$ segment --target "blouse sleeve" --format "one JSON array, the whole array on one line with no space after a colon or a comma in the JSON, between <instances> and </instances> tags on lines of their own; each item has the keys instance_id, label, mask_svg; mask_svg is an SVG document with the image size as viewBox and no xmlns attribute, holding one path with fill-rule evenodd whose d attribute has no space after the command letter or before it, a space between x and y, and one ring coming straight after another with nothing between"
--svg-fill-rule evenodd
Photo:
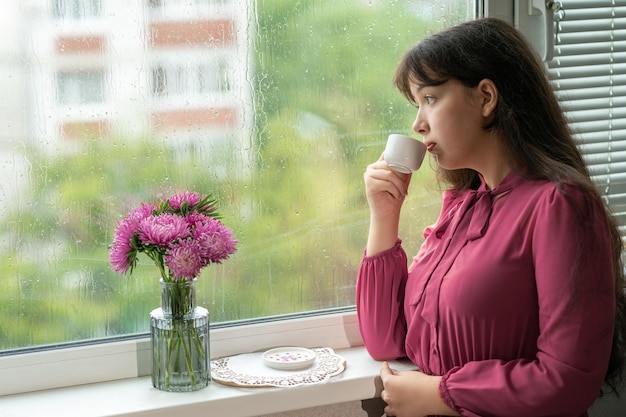
<instances>
[{"instance_id":1,"label":"blouse sleeve","mask_svg":"<svg viewBox=\"0 0 626 417\"><path fill-rule=\"evenodd\" d=\"M539 332L536 357L509 361L493 360L471 362L461 367L454 368L443 377L440 386L440 393L445 402L463 416L497 415L502 417L528 415L531 409L535 415L566 416L582 416L599 394L607 367L612 343L615 303L614 271L610 235L601 203L570 187L565 187L565 193L554 189L547 193L537 202L535 219L530 227L539 313ZM586 252L581 254L577 251L580 239L587 239Z\"/></svg>"},{"instance_id":2,"label":"blouse sleeve","mask_svg":"<svg viewBox=\"0 0 626 417\"><path fill-rule=\"evenodd\" d=\"M356 289L356 303L359 328L365 345L370 355L376 360L395 359L405 356L405 349L406 323L403 310L404 293L408 270L406 253L401 246L402 241L398 240L393 248L372 256L363 256L358 273Z\"/></svg>"}]
</instances>

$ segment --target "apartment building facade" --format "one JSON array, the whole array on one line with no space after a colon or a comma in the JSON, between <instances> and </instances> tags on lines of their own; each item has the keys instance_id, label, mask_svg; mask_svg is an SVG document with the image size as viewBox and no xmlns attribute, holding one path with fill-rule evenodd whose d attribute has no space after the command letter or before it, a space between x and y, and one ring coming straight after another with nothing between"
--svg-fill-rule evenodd
<instances>
[{"instance_id":1,"label":"apartment building facade","mask_svg":"<svg viewBox=\"0 0 626 417\"><path fill-rule=\"evenodd\" d=\"M14 52L22 66L21 74L23 89L20 108L23 112L24 126L22 140L52 152L75 149L77 143L87 140L129 140L142 139L157 140L180 151L210 147L233 148L240 155L248 145L251 126L251 91L246 77L250 72L248 21L245 5L235 0L67 0L31 1L11 0L13 13L19 13L27 27L14 28L15 37L21 41Z\"/></svg>"}]
</instances>

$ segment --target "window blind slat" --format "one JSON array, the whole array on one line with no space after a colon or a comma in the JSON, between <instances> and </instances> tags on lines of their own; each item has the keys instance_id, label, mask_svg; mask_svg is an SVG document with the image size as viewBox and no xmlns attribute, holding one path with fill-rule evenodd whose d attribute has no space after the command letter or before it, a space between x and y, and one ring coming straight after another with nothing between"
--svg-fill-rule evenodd
<instances>
[{"instance_id":1,"label":"window blind slat","mask_svg":"<svg viewBox=\"0 0 626 417\"><path fill-rule=\"evenodd\" d=\"M618 63L626 63L626 51L615 51L611 54L603 53L592 53L580 56L560 56L549 62L548 64L550 68L560 68L575 67L591 65L606 65Z\"/></svg>"},{"instance_id":2,"label":"window blind slat","mask_svg":"<svg viewBox=\"0 0 626 417\"><path fill-rule=\"evenodd\" d=\"M556 92L557 97L564 106L569 100L586 100L596 98L602 98L626 95L626 86L622 85L617 85L615 86L599 86L596 88L572 88L567 90L557 89ZM558 80L554 80L555 88L561 88L562 83Z\"/></svg>"},{"instance_id":3,"label":"window blind slat","mask_svg":"<svg viewBox=\"0 0 626 417\"><path fill-rule=\"evenodd\" d=\"M623 171L626 173L626 151L620 151L618 152L614 152L602 154L590 155L586 155L586 160L589 164L589 169L595 172L611 175L611 173L606 171L614 170L616 168L623 168L619 171ZM613 161L617 159L617 163Z\"/></svg>"},{"instance_id":4,"label":"window blind slat","mask_svg":"<svg viewBox=\"0 0 626 417\"><path fill-rule=\"evenodd\" d=\"M595 183L600 186L613 183L617 183L622 184L626 183L626 171L621 173L615 173L608 175L596 175L592 174L592 178ZM626 205L626 200L618 202L620 204Z\"/></svg>"},{"instance_id":5,"label":"window blind slat","mask_svg":"<svg viewBox=\"0 0 626 417\"><path fill-rule=\"evenodd\" d=\"M615 6L615 0L566 0L561 2L563 7L567 7L567 10L584 9L603 7L607 7L609 8Z\"/></svg>"},{"instance_id":6,"label":"window blind slat","mask_svg":"<svg viewBox=\"0 0 626 417\"><path fill-rule=\"evenodd\" d=\"M610 132L606 131L602 131L586 134L584 138L579 137L575 135L576 139L580 142L579 149L586 155L600 154L610 152L626 151L626 130L617 130L617 129ZM608 149L606 144L607 138L612 138L610 146L610 150Z\"/></svg>"},{"instance_id":7,"label":"window blind slat","mask_svg":"<svg viewBox=\"0 0 626 417\"><path fill-rule=\"evenodd\" d=\"M588 30L569 33L560 32L558 36L560 44L565 45L581 43L610 42L618 42L626 40L626 30L622 29L616 29L618 30L588 31Z\"/></svg>"},{"instance_id":8,"label":"window blind slat","mask_svg":"<svg viewBox=\"0 0 626 417\"><path fill-rule=\"evenodd\" d=\"M563 56L582 55L598 53L610 54L617 51L620 52L626 51L626 41L617 41L613 42L607 42L585 43L563 45L561 44L555 45L555 54L558 56Z\"/></svg>"},{"instance_id":9,"label":"window blind slat","mask_svg":"<svg viewBox=\"0 0 626 417\"><path fill-rule=\"evenodd\" d=\"M576 31L585 30L584 28L598 28L593 30L606 30L606 25L602 25L601 19L613 19L612 28L622 27L626 21L626 6L619 6L615 7L600 7L577 10L567 10L565 18L562 23L562 30L566 32L568 27L574 27Z\"/></svg>"},{"instance_id":10,"label":"window blind slat","mask_svg":"<svg viewBox=\"0 0 626 417\"><path fill-rule=\"evenodd\" d=\"M575 131L580 132L593 132L610 130L615 129L626 129L626 120L622 119L611 119L607 120L597 120L577 122L575 121L570 123L571 128ZM609 138L607 136L607 141Z\"/></svg>"},{"instance_id":11,"label":"window blind slat","mask_svg":"<svg viewBox=\"0 0 626 417\"><path fill-rule=\"evenodd\" d=\"M609 111L611 107L626 108L626 96L621 96L611 97L603 96L603 97L584 100L570 100L562 104L563 110L569 113L581 112L588 110L605 110Z\"/></svg>"},{"instance_id":12,"label":"window blind slat","mask_svg":"<svg viewBox=\"0 0 626 417\"><path fill-rule=\"evenodd\" d=\"M568 78L586 78L592 76L600 76L605 75L612 76L616 74L626 74L626 63L612 63L614 64L594 65L590 65L574 67L563 67L554 69L558 75L559 79Z\"/></svg>"},{"instance_id":13,"label":"window blind slat","mask_svg":"<svg viewBox=\"0 0 626 417\"><path fill-rule=\"evenodd\" d=\"M611 88L626 86L626 74L620 74L601 76L594 76L566 79L561 79L558 76L558 70L554 70L553 74L554 76L554 82L558 87L559 90L579 89L586 88L594 88L596 87L602 89L610 94L615 94L611 92Z\"/></svg>"},{"instance_id":14,"label":"window blind slat","mask_svg":"<svg viewBox=\"0 0 626 417\"><path fill-rule=\"evenodd\" d=\"M582 111L566 111L567 118L573 123L590 122L603 122L614 121L610 126L617 127L616 119L622 119L626 120L626 108L610 107L609 108L589 109Z\"/></svg>"}]
</instances>

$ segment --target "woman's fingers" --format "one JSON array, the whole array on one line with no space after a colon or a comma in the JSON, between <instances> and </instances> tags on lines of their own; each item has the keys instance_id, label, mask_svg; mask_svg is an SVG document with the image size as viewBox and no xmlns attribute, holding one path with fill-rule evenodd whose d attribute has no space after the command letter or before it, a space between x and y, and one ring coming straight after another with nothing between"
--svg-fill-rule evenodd
<instances>
[{"instance_id":1,"label":"woman's fingers","mask_svg":"<svg viewBox=\"0 0 626 417\"><path fill-rule=\"evenodd\" d=\"M379 161L369 165L364 175L367 194L373 196L380 193L385 192L391 195L395 198L402 198L406 196L411 175L407 174L401 174L389 169L388 165L383 161Z\"/></svg>"},{"instance_id":2,"label":"woman's fingers","mask_svg":"<svg viewBox=\"0 0 626 417\"><path fill-rule=\"evenodd\" d=\"M381 399L387 404L384 409L386 416L396 416L390 404L391 400L389 397L389 391L384 389L389 382L389 379L397 375L397 371L390 368L388 362L384 361L381 367L380 374L381 379L383 383L383 389L381 392Z\"/></svg>"}]
</instances>

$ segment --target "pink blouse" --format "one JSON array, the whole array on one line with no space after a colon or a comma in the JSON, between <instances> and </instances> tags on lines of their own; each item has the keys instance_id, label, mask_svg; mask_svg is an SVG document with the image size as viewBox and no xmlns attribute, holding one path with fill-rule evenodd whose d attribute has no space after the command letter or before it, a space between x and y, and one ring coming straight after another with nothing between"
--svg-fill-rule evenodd
<instances>
[{"instance_id":1,"label":"pink blouse","mask_svg":"<svg viewBox=\"0 0 626 417\"><path fill-rule=\"evenodd\" d=\"M410 267L400 241L389 251L363 257L358 275L356 299L360 330L366 347L373 358L380 360L408 356L424 373L443 376L439 391L445 403L463 416L586 416L586 410L598 396L606 370L611 347L615 306L614 279L610 238L601 203L570 186L523 179L519 174L512 173L497 187L489 192L483 183L478 190L461 193L445 192L439 220L424 231L425 240ZM593 239L591 249L581 255L578 250L579 239Z\"/></svg>"}]
</instances>

